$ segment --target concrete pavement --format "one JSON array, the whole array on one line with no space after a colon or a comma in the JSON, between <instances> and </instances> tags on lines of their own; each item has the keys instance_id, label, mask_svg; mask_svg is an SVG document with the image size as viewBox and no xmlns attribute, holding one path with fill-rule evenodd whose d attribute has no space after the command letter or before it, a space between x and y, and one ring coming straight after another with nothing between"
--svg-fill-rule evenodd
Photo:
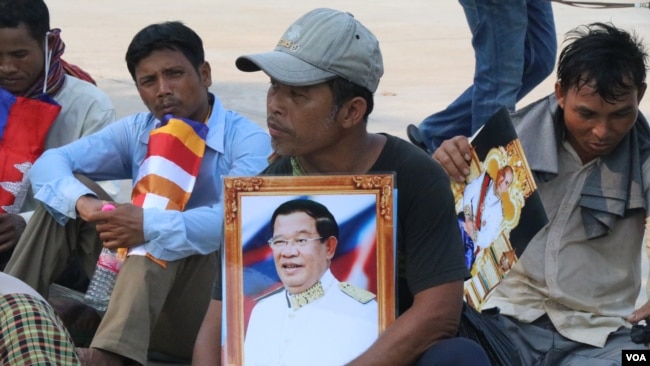
<instances>
[{"instance_id":1,"label":"concrete pavement","mask_svg":"<svg viewBox=\"0 0 650 366\"><path fill-rule=\"evenodd\" d=\"M181 20L197 31L204 41L207 60L211 63L214 83L212 88L229 108L236 109L263 125L265 112L264 101L268 79L261 73L242 73L235 68L234 59L243 54L271 50L288 25L299 16L312 8L324 6L349 11L373 31L380 41L386 70L376 94L376 108L371 117L369 128L374 131L382 131L405 137L405 127L410 123L418 123L429 114L445 107L471 83L473 71L473 56L469 34L461 7L456 1L411 0L407 2L391 0L356 1L342 0L279 0L271 2L259 0L221 1L209 0L190 0L179 2L164 0L118 0L107 2L96 0L77 2L66 0L48 0L53 26L63 28L62 37L67 46L64 57L88 70L113 99L120 117L143 109L124 63L126 47L135 33L147 24L168 20ZM558 41L566 31L577 25L597 21L609 21L627 29L634 29L650 43L650 10L641 8L613 9L585 9L554 3ZM555 76L551 76L520 102L522 106L552 91ZM650 97L642 103L642 109L650 110Z\"/></svg>"}]
</instances>

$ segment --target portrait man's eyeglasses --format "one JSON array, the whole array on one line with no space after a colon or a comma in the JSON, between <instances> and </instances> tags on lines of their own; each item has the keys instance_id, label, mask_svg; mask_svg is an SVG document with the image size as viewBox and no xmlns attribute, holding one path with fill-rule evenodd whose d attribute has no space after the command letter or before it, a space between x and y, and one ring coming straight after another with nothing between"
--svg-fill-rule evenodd
<instances>
[{"instance_id":1,"label":"portrait man's eyeglasses","mask_svg":"<svg viewBox=\"0 0 650 366\"><path fill-rule=\"evenodd\" d=\"M288 245L294 245L300 247L302 247L306 245L310 242L323 239L322 237L318 237L314 238L308 238L286 239L280 239L272 238L268 240L269 245L273 248L280 248L284 247Z\"/></svg>"}]
</instances>

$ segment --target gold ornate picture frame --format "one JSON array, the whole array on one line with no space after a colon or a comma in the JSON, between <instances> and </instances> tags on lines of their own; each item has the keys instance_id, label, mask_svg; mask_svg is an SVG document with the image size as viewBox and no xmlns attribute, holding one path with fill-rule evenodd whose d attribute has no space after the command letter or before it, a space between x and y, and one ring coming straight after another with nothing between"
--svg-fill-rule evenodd
<instances>
[{"instance_id":1,"label":"gold ornate picture frame","mask_svg":"<svg viewBox=\"0 0 650 366\"><path fill-rule=\"evenodd\" d=\"M395 296L395 230L396 200L393 174L369 175L301 176L284 176L224 177L224 213L225 239L222 256L224 298L223 315L222 357L225 365L245 365L244 346L248 323L256 301L284 288L276 271L272 251L268 242L271 236L270 220L274 210L283 203L295 199L306 199L315 201L327 207L340 226L340 235L330 269L336 279L375 294L377 303L377 322L378 336L395 318L396 311Z\"/></svg>"},{"instance_id":2,"label":"gold ornate picture frame","mask_svg":"<svg viewBox=\"0 0 650 366\"><path fill-rule=\"evenodd\" d=\"M507 109L502 108L490 118L471 139L471 151L470 172L464 182L452 182L451 186L455 201L457 216L465 251L466 264L472 276L465 284L465 300L477 310L481 310L486 299L517 262L532 238L548 221L533 175Z\"/></svg>"}]
</instances>

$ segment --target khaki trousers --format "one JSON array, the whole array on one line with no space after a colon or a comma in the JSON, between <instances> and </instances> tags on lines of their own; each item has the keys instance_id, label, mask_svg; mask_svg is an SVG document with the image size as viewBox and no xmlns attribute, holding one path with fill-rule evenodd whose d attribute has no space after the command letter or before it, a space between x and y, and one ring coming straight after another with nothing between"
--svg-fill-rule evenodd
<instances>
[{"instance_id":1,"label":"khaki trousers","mask_svg":"<svg viewBox=\"0 0 650 366\"><path fill-rule=\"evenodd\" d=\"M143 256L129 256L121 269L107 310L90 346L114 352L145 365L149 352L187 361L191 360L192 350L197 333L207 308L216 274L216 254L192 256L178 261L168 262L166 270ZM64 226L59 225L40 203L27 226L5 270L9 274L21 279L47 298L50 284L57 279L66 267L72 255L78 256L89 277L93 275L102 245L94 224L79 219L70 221ZM96 183L82 176L75 176L104 200L113 200Z\"/></svg>"},{"instance_id":2,"label":"khaki trousers","mask_svg":"<svg viewBox=\"0 0 650 366\"><path fill-rule=\"evenodd\" d=\"M149 351L164 355L181 362L190 362L196 336L207 309L216 272L216 254L196 255L180 260L167 263L167 268L163 268L146 257L134 255L128 257L122 266L106 313L93 339L91 346L119 354L145 365Z\"/></svg>"},{"instance_id":3,"label":"khaki trousers","mask_svg":"<svg viewBox=\"0 0 650 366\"><path fill-rule=\"evenodd\" d=\"M38 203L34 213L28 223L6 267L4 272L24 281L47 299L50 285L58 278L68 265L71 256L78 256L81 264L90 278L94 272L97 260L102 247L102 243L95 229L95 224L86 222L80 219L70 220L63 226L59 225L49 213L42 204ZM91 189L103 200L112 201L111 197L103 191L99 185L85 177L74 176Z\"/></svg>"}]
</instances>

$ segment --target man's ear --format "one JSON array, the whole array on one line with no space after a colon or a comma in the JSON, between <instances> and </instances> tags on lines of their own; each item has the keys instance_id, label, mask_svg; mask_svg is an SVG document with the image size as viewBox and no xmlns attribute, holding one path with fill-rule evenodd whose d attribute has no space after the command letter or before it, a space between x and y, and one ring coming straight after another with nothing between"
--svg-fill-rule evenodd
<instances>
[{"instance_id":1,"label":"man's ear","mask_svg":"<svg viewBox=\"0 0 650 366\"><path fill-rule=\"evenodd\" d=\"M563 109L564 109L565 101L565 92L561 85L559 79L555 84L555 95L558 102L559 107Z\"/></svg>"},{"instance_id":2,"label":"man's ear","mask_svg":"<svg viewBox=\"0 0 650 366\"><path fill-rule=\"evenodd\" d=\"M641 87L638 91L637 96L637 102L640 103L643 98L644 94L647 89L647 85L644 81L644 83L642 83Z\"/></svg>"},{"instance_id":3,"label":"man's ear","mask_svg":"<svg viewBox=\"0 0 650 366\"><path fill-rule=\"evenodd\" d=\"M212 83L211 74L211 69L210 64L206 61L201 66L200 65L198 70L199 72L199 76L203 85L206 87L210 87Z\"/></svg>"},{"instance_id":4,"label":"man's ear","mask_svg":"<svg viewBox=\"0 0 650 366\"><path fill-rule=\"evenodd\" d=\"M55 42L56 38L55 34L51 32L46 33L46 34L48 45L48 50L52 50L54 42ZM41 44L41 49L43 49L44 44ZM43 41L42 37L41 40L39 43L43 42Z\"/></svg>"},{"instance_id":5,"label":"man's ear","mask_svg":"<svg viewBox=\"0 0 650 366\"><path fill-rule=\"evenodd\" d=\"M364 122L364 116L366 112L367 108L367 104L365 99L361 97L355 97L343 104L341 110L339 110L341 126L345 128L349 128Z\"/></svg>"},{"instance_id":6,"label":"man's ear","mask_svg":"<svg viewBox=\"0 0 650 366\"><path fill-rule=\"evenodd\" d=\"M331 236L325 241L326 249L326 255L328 259L332 259L335 253L338 242L337 238L333 236Z\"/></svg>"}]
</instances>

